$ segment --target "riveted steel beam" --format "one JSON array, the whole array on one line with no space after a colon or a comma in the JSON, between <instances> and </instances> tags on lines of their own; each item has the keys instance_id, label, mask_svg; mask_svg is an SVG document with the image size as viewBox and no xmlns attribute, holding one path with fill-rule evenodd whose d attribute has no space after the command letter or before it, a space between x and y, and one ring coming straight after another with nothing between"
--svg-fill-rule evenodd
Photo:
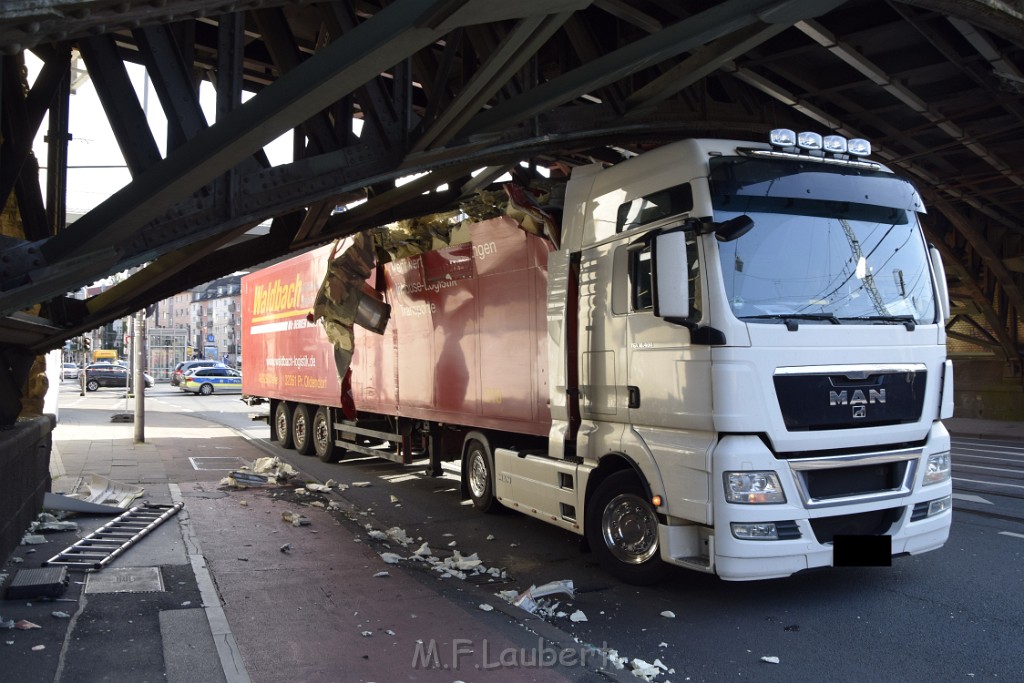
<instances>
[{"instance_id":1,"label":"riveted steel beam","mask_svg":"<svg viewBox=\"0 0 1024 683\"><path fill-rule=\"evenodd\" d=\"M27 96L22 93L21 60L20 56L8 56L3 58L3 107L2 118L3 143L0 149L0 201L6 201L32 152L32 142L47 110L53 101L70 69L70 53L67 49L46 51L43 68ZM30 239L40 239L47 235L46 231L28 235Z\"/></svg>"},{"instance_id":2,"label":"riveted steel beam","mask_svg":"<svg viewBox=\"0 0 1024 683\"><path fill-rule=\"evenodd\" d=\"M455 99L451 101L413 145L410 151L414 153L433 146L442 146L454 137L457 133L502 87L571 16L571 11L556 15L529 17L517 23L497 48L481 66Z\"/></svg>"},{"instance_id":3,"label":"riveted steel beam","mask_svg":"<svg viewBox=\"0 0 1024 683\"><path fill-rule=\"evenodd\" d=\"M131 240L138 227L154 219L282 133L293 128L379 74L463 23L487 17L484 0L464 0L457 2L438 0L399 0L354 28L344 40L331 43L226 117L173 151L164 162L139 176L69 228L39 247L49 263L56 263L74 253L85 253ZM0 299L0 315L18 309L23 301L44 299L63 293L46 282L28 282L7 291ZM106 274L98 269L95 276Z\"/></svg>"},{"instance_id":4,"label":"riveted steel beam","mask_svg":"<svg viewBox=\"0 0 1024 683\"><path fill-rule=\"evenodd\" d=\"M149 125L146 114L139 102L126 70L124 63L119 56L112 36L100 36L79 42L80 51L127 166L134 178L161 162L162 157ZM63 233L68 236L81 232L80 228L75 227Z\"/></svg>"},{"instance_id":5,"label":"riveted steel beam","mask_svg":"<svg viewBox=\"0 0 1024 683\"><path fill-rule=\"evenodd\" d=\"M783 2L767 2L763 0L727 0L663 30L624 46L563 75L550 80L516 98L500 104L478 115L466 128L466 135L504 128L626 77L648 66L680 54L762 20L771 23L794 23L800 19L819 15L841 4L841 0L787 0Z\"/></svg>"}]
</instances>

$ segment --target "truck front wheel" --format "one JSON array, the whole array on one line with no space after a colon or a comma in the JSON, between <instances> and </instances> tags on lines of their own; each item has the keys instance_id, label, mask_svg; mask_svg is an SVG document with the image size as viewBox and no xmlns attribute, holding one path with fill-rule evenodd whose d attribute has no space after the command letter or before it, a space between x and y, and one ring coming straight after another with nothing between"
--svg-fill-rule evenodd
<instances>
[{"instance_id":1,"label":"truck front wheel","mask_svg":"<svg viewBox=\"0 0 1024 683\"><path fill-rule=\"evenodd\" d=\"M313 442L311 436L311 420L309 407L305 404L296 404L293 410L292 423L292 439L296 450L303 455L311 455L313 452Z\"/></svg>"},{"instance_id":2,"label":"truck front wheel","mask_svg":"<svg viewBox=\"0 0 1024 683\"><path fill-rule=\"evenodd\" d=\"M618 579L633 585L650 585L665 579L667 567L660 558L658 536L658 521L654 508L647 499L643 486L633 471L620 471L611 475L598 485L587 513L585 533L591 549L604 569Z\"/></svg>"},{"instance_id":3,"label":"truck front wheel","mask_svg":"<svg viewBox=\"0 0 1024 683\"><path fill-rule=\"evenodd\" d=\"M474 439L469 442L465 457L464 474L469 494L475 507L482 512L495 512L500 506L494 495L494 487L493 464L487 449L479 440Z\"/></svg>"},{"instance_id":4,"label":"truck front wheel","mask_svg":"<svg viewBox=\"0 0 1024 683\"><path fill-rule=\"evenodd\" d=\"M340 461L341 450L335 444L333 425L329 408L321 405L314 415L311 432L311 439L317 456L322 462L331 463Z\"/></svg>"},{"instance_id":5,"label":"truck front wheel","mask_svg":"<svg viewBox=\"0 0 1024 683\"><path fill-rule=\"evenodd\" d=\"M274 413L274 423L276 435L276 439L279 445L284 448L290 448L293 446L292 433L292 407L287 401L279 401L276 405Z\"/></svg>"}]
</instances>

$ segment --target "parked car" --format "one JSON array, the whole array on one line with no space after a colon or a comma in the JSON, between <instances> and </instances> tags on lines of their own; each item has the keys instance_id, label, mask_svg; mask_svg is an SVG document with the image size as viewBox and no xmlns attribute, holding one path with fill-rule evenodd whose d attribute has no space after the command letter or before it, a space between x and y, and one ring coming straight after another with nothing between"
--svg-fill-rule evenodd
<instances>
[{"instance_id":1,"label":"parked car","mask_svg":"<svg viewBox=\"0 0 1024 683\"><path fill-rule=\"evenodd\" d=\"M180 386L182 391L190 392L203 395L209 395L213 393L241 393L242 376L240 372L227 367L202 367L194 369L183 376Z\"/></svg>"},{"instance_id":2,"label":"parked car","mask_svg":"<svg viewBox=\"0 0 1024 683\"><path fill-rule=\"evenodd\" d=\"M79 367L77 363L71 362L64 362L62 369L62 379L77 379L79 372Z\"/></svg>"},{"instance_id":3,"label":"parked car","mask_svg":"<svg viewBox=\"0 0 1024 683\"><path fill-rule=\"evenodd\" d=\"M171 386L180 386L182 377L191 370L202 367L214 367L227 368L227 365L218 361L210 360L194 360L180 362L176 365L172 373L170 382Z\"/></svg>"},{"instance_id":4,"label":"parked car","mask_svg":"<svg viewBox=\"0 0 1024 683\"><path fill-rule=\"evenodd\" d=\"M86 390L95 391L101 387L127 387L129 374L128 368L116 363L95 363L87 366L84 370L86 378ZM155 384L153 377L147 373L143 373L146 387L151 387Z\"/></svg>"}]
</instances>

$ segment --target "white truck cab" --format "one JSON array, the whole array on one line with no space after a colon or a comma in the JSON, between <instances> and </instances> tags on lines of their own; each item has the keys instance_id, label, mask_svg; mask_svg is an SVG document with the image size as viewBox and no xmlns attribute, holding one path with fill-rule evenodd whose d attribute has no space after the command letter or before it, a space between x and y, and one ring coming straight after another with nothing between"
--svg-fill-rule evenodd
<instances>
[{"instance_id":1,"label":"white truck cab","mask_svg":"<svg viewBox=\"0 0 1024 683\"><path fill-rule=\"evenodd\" d=\"M892 556L938 549L948 537L951 518L950 439L940 420L952 415L952 367L946 358L944 321L949 309L941 262L925 242L917 215L925 209L912 184L871 160L867 142L780 130L765 144L724 140L686 140L664 146L606 169L593 166L576 169L567 189L560 247L547 263L551 425L547 452L495 449L494 497L509 506L583 535L608 571L629 582L646 583L661 579L665 565L677 565L737 580L783 577L803 570L841 564L887 564Z\"/></svg>"}]
</instances>

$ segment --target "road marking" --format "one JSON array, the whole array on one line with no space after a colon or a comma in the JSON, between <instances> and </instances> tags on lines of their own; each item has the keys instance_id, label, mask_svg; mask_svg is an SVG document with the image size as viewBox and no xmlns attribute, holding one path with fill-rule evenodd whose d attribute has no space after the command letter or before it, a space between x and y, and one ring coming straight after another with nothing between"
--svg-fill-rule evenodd
<instances>
[{"instance_id":1,"label":"road marking","mask_svg":"<svg viewBox=\"0 0 1024 683\"><path fill-rule=\"evenodd\" d=\"M957 493L953 493L952 496L955 499L961 500L969 502L985 504L990 505L995 504L979 496L968 494Z\"/></svg>"},{"instance_id":2,"label":"road marking","mask_svg":"<svg viewBox=\"0 0 1024 683\"><path fill-rule=\"evenodd\" d=\"M1022 459L1008 458L1002 458L993 456L977 455L972 455L961 453L954 451L954 455L957 460L967 458L989 460L995 460L1005 462L1019 463L1024 462Z\"/></svg>"},{"instance_id":3,"label":"road marking","mask_svg":"<svg viewBox=\"0 0 1024 683\"><path fill-rule=\"evenodd\" d=\"M1005 531L1000 531L1002 532L997 532L1001 535L1005 535L1013 537L1018 538L1024 539L1024 534L1021 534L1013 532Z\"/></svg>"},{"instance_id":4,"label":"road marking","mask_svg":"<svg viewBox=\"0 0 1024 683\"><path fill-rule=\"evenodd\" d=\"M1020 473L1022 470L984 466L961 463L953 465L957 467L988 470L1001 472L1014 473Z\"/></svg>"},{"instance_id":5,"label":"road marking","mask_svg":"<svg viewBox=\"0 0 1024 683\"><path fill-rule=\"evenodd\" d=\"M955 481L974 483L996 486L1024 489L1024 486L1015 484L1009 484L989 481L965 479L966 478L953 477L952 480Z\"/></svg>"}]
</instances>

